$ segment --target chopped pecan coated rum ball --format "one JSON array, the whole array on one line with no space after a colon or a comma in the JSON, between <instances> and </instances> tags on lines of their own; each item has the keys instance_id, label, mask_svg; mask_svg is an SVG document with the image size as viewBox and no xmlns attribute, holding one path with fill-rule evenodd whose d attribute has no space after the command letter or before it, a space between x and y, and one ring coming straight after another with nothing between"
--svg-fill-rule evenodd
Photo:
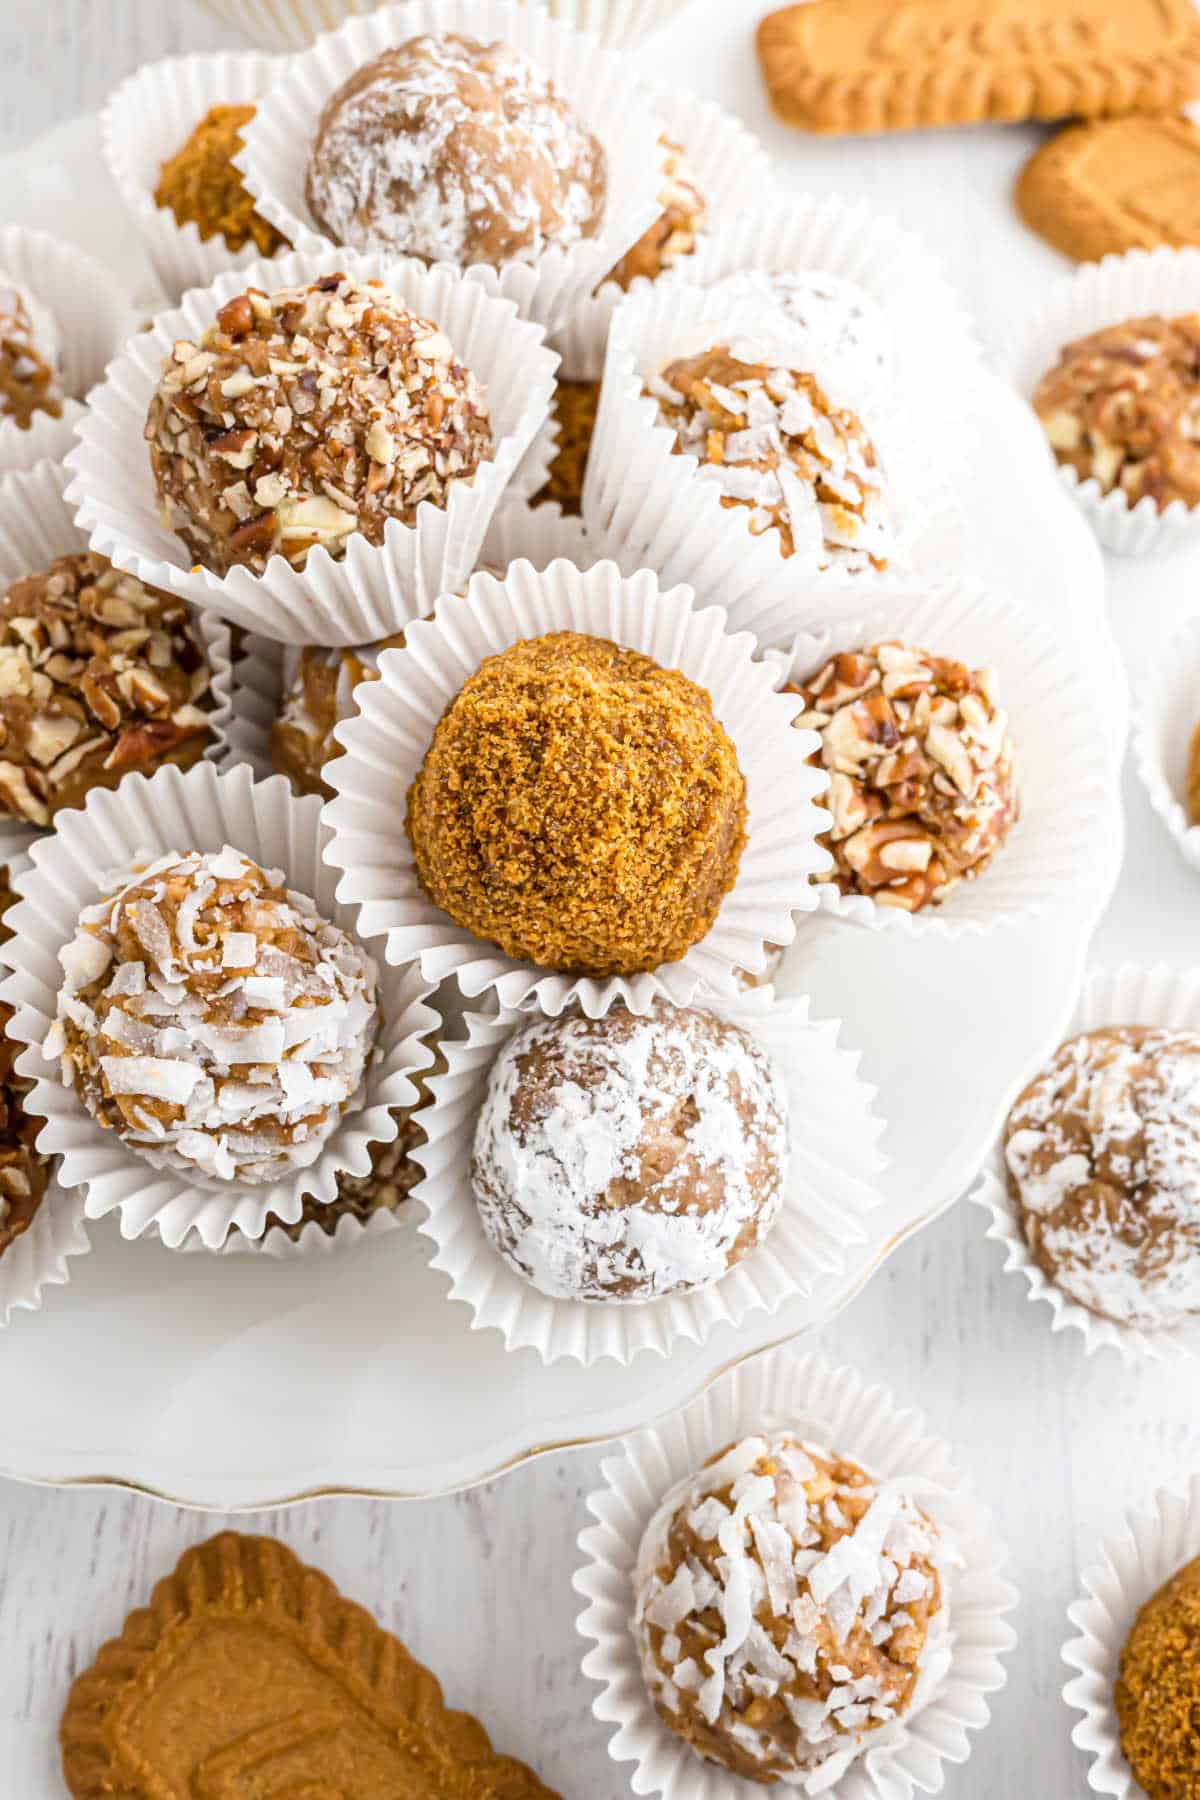
<instances>
[{"instance_id":1,"label":"chopped pecan coated rum ball","mask_svg":"<svg viewBox=\"0 0 1200 1800\"><path fill-rule=\"evenodd\" d=\"M320 228L336 243L468 266L532 259L548 249L568 249L598 231L603 217L607 183L605 153L543 69L523 53L501 42L484 45L468 36L452 32L414 37L364 65L332 96L321 115L308 167L307 190L310 209Z\"/></svg>"},{"instance_id":2,"label":"chopped pecan coated rum ball","mask_svg":"<svg viewBox=\"0 0 1200 1800\"><path fill-rule=\"evenodd\" d=\"M793 725L817 730L822 742L812 761L829 771L828 807L834 823L824 839L835 859L831 878L844 893L861 893L881 904L913 912L944 899L958 883L979 873L1003 842L1019 813L1013 746L1007 731L1007 718L996 702L994 675L893 641L835 655L803 684L788 684L783 691L798 695L802 708Z\"/></svg>"},{"instance_id":3,"label":"chopped pecan coated rum ball","mask_svg":"<svg viewBox=\"0 0 1200 1800\"><path fill-rule=\"evenodd\" d=\"M746 1779L829 1792L852 1760L870 1749L873 1733L906 1715L922 1672L941 1651L946 1637L943 1578L952 1559L934 1524L896 1480L878 1482L851 1460L779 1430L736 1443L668 1492L643 1536L635 1574L634 1631L646 1683L660 1716L696 1753ZM824 1776L810 1787L796 1778L819 1768Z\"/></svg>"},{"instance_id":4,"label":"chopped pecan coated rum ball","mask_svg":"<svg viewBox=\"0 0 1200 1800\"><path fill-rule=\"evenodd\" d=\"M1154 315L1103 328L1064 347L1057 363L1039 382L1032 401L1058 462L1073 468L1082 480L1094 478L1104 493L1119 487L1133 504L1148 495L1160 512L1176 499L1191 507L1200 501L1200 315L1193 313L1170 319Z\"/></svg>"},{"instance_id":5,"label":"chopped pecan coated rum ball","mask_svg":"<svg viewBox=\"0 0 1200 1800\"><path fill-rule=\"evenodd\" d=\"M44 571L15 583L0 602L0 815L41 827L50 825L58 809L79 806L94 787L113 788L130 771L148 773L166 763L188 768L210 743L211 671L185 602L116 569L95 552L60 557Z\"/></svg>"},{"instance_id":6,"label":"chopped pecan coated rum ball","mask_svg":"<svg viewBox=\"0 0 1200 1800\"><path fill-rule=\"evenodd\" d=\"M145 429L164 520L197 559L219 575L240 564L260 574L275 553L301 567L316 545L338 558L355 531L380 545L389 519L412 525L423 501L442 508L454 483L469 478L492 453L492 438L482 390L436 325L414 314L384 288L333 274L311 285L268 295L252 288L228 301L198 343L180 340L165 360Z\"/></svg>"}]
</instances>

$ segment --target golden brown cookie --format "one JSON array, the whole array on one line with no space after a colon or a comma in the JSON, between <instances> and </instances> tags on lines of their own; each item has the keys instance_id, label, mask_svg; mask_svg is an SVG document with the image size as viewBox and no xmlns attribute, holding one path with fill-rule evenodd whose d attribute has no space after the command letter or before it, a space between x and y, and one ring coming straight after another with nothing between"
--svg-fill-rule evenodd
<instances>
[{"instance_id":1,"label":"golden brown cookie","mask_svg":"<svg viewBox=\"0 0 1200 1800\"><path fill-rule=\"evenodd\" d=\"M1200 18L1190 0L1128 0L1120 6L1105 0L805 0L768 16L758 28L758 54L773 108L785 121L821 133L859 133L963 123L1178 110L1200 92Z\"/></svg>"},{"instance_id":2,"label":"golden brown cookie","mask_svg":"<svg viewBox=\"0 0 1200 1800\"><path fill-rule=\"evenodd\" d=\"M1073 124L1053 137L1027 161L1017 180L1014 197L1018 211L1028 225L1065 254L1083 262L1136 248L1200 246L1200 128L1183 116L1136 116Z\"/></svg>"},{"instance_id":3,"label":"golden brown cookie","mask_svg":"<svg viewBox=\"0 0 1200 1800\"><path fill-rule=\"evenodd\" d=\"M555 1800L530 1769L496 1753L478 1721L445 1707L438 1681L363 1609L343 1598L330 1581L273 1540L226 1532L187 1552L174 1572L156 1586L148 1609L132 1613L120 1638L109 1642L72 1688L60 1729L64 1781L73 1800L167 1800L168 1795L211 1800L511 1800Z\"/></svg>"}]
</instances>

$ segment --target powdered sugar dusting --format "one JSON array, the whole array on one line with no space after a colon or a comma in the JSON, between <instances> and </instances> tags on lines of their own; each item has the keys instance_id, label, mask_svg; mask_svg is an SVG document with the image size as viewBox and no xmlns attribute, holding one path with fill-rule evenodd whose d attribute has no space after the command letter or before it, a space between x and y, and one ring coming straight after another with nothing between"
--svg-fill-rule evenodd
<instances>
[{"instance_id":1,"label":"powdered sugar dusting","mask_svg":"<svg viewBox=\"0 0 1200 1800\"><path fill-rule=\"evenodd\" d=\"M710 1013L660 1004L643 1018L618 1010L599 1020L577 1017L533 1022L510 1038L495 1062L476 1131L473 1179L483 1225L505 1259L540 1291L554 1298L641 1301L708 1286L763 1239L782 1202L787 1163L786 1098L765 1054L745 1032Z\"/></svg>"},{"instance_id":2,"label":"powdered sugar dusting","mask_svg":"<svg viewBox=\"0 0 1200 1800\"><path fill-rule=\"evenodd\" d=\"M43 1045L94 1115L155 1166L216 1183L270 1181L313 1162L360 1083L379 1025L375 964L345 932L320 917L311 899L284 889L279 871L264 871L229 847L216 854L166 855L123 876L114 894L83 911L76 934L59 952L64 974L56 1020Z\"/></svg>"},{"instance_id":3,"label":"powdered sugar dusting","mask_svg":"<svg viewBox=\"0 0 1200 1800\"><path fill-rule=\"evenodd\" d=\"M956 1557L901 1481L874 1481L862 1468L788 1432L745 1438L668 1492L643 1535L635 1575L635 1630L644 1677L661 1713L699 1752L744 1775L823 1792L867 1746L880 1746L939 1680L949 1658L944 1580Z\"/></svg>"},{"instance_id":4,"label":"powdered sugar dusting","mask_svg":"<svg viewBox=\"0 0 1200 1800\"><path fill-rule=\"evenodd\" d=\"M1080 1035L1064 1044L1019 1100L1008 1121L1005 1154L1011 1188L1021 1207L1024 1231L1033 1255L1048 1276L1080 1304L1108 1318L1148 1330L1170 1329L1200 1312L1200 1033L1116 1026Z\"/></svg>"},{"instance_id":5,"label":"powdered sugar dusting","mask_svg":"<svg viewBox=\"0 0 1200 1800\"><path fill-rule=\"evenodd\" d=\"M603 219L606 179L604 151L539 65L514 47L451 33L416 37L364 65L325 105L308 170L308 203L322 229L337 242L367 251L399 252L460 265L534 260L548 248L569 249L597 232Z\"/></svg>"}]
</instances>

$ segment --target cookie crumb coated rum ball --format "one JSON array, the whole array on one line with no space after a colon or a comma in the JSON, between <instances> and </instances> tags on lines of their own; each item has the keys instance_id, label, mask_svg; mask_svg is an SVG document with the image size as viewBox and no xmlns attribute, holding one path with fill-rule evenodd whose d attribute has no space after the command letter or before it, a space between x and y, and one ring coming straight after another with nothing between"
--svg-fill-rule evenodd
<instances>
[{"instance_id":1,"label":"cookie crumb coated rum ball","mask_svg":"<svg viewBox=\"0 0 1200 1800\"><path fill-rule=\"evenodd\" d=\"M826 1791L871 1744L874 1733L910 1712L924 1675L936 1680L945 1664L944 1573L951 1560L935 1526L896 1480L876 1481L856 1463L784 1432L746 1438L679 1483L664 1499L643 1536L636 1567L634 1630L644 1677L659 1715L699 1755L746 1779ZM810 1784L802 1778L820 1768L822 1777Z\"/></svg>"},{"instance_id":2,"label":"cookie crumb coated rum ball","mask_svg":"<svg viewBox=\"0 0 1200 1800\"><path fill-rule=\"evenodd\" d=\"M1101 1028L1066 1041L1019 1097L1006 1123L1005 1150L1008 1183L1031 1255L1048 1279L1082 1306L1102 1316L1147 1331L1175 1328L1200 1315L1200 1034L1136 1026Z\"/></svg>"},{"instance_id":3,"label":"cookie crumb coated rum ball","mask_svg":"<svg viewBox=\"0 0 1200 1800\"><path fill-rule=\"evenodd\" d=\"M274 256L289 241L255 210L253 201L233 160L243 147L242 132L255 115L255 106L221 104L209 108L176 153L162 164L154 199L157 206L171 211L180 228L194 223L203 242L219 235L233 254L252 242L262 257Z\"/></svg>"},{"instance_id":4,"label":"cookie crumb coated rum ball","mask_svg":"<svg viewBox=\"0 0 1200 1800\"><path fill-rule=\"evenodd\" d=\"M197 343L179 340L165 360L145 428L164 525L177 533L193 557L220 576L239 564L261 574L275 553L301 568L316 545L340 558L354 532L379 546L389 519L412 525L423 501L444 508L453 484L467 479L492 455L493 441L482 389L436 325L412 313L384 287L334 273L306 287L267 294L252 288L228 301Z\"/></svg>"},{"instance_id":5,"label":"cookie crumb coated rum ball","mask_svg":"<svg viewBox=\"0 0 1200 1800\"><path fill-rule=\"evenodd\" d=\"M199 759L210 741L211 671L186 603L177 597L146 586L93 551L60 557L45 570L16 582L0 601L0 816L44 828L61 808L80 806L94 787L113 788L132 770L147 774L167 763L186 769Z\"/></svg>"},{"instance_id":6,"label":"cookie crumb coated rum ball","mask_svg":"<svg viewBox=\"0 0 1200 1800\"><path fill-rule=\"evenodd\" d=\"M887 489L873 443L857 414L833 402L810 371L797 365L794 353L774 354L761 342L741 338L671 362L648 381L647 392L658 402L660 420L674 431L677 451L695 457L702 479L719 487L721 505L742 515L753 537L775 529L781 556L797 559L797 568L819 570L834 567L850 573L886 568L897 550Z\"/></svg>"},{"instance_id":7,"label":"cookie crumb coated rum ball","mask_svg":"<svg viewBox=\"0 0 1200 1800\"><path fill-rule=\"evenodd\" d=\"M568 250L598 231L604 214L607 183L605 151L543 69L520 51L499 41L485 45L461 33L417 35L362 66L326 103L313 144L307 175L308 205L320 229L335 242L364 250L407 254L462 266L532 260L548 249Z\"/></svg>"},{"instance_id":8,"label":"cookie crumb coated rum ball","mask_svg":"<svg viewBox=\"0 0 1200 1800\"><path fill-rule=\"evenodd\" d=\"M803 708L792 724L817 731L822 742L812 761L829 771L828 807L834 823L824 838L835 859L829 878L846 894L864 894L879 904L913 912L942 901L959 883L980 873L1001 846L1018 817L1019 801L1014 748L997 698L994 674L893 641L835 655L803 684L786 684L783 691L797 695Z\"/></svg>"},{"instance_id":9,"label":"cookie crumb coated rum ball","mask_svg":"<svg viewBox=\"0 0 1200 1800\"><path fill-rule=\"evenodd\" d=\"M0 421L9 420L22 430L28 430L38 412L59 418L63 409L63 394L60 375L62 351L59 329L49 309L41 305L33 294L0 269Z\"/></svg>"},{"instance_id":10,"label":"cookie crumb coated rum ball","mask_svg":"<svg viewBox=\"0 0 1200 1800\"><path fill-rule=\"evenodd\" d=\"M272 1182L314 1162L360 1084L379 1026L375 963L345 931L321 917L311 899L286 889L279 871L265 871L228 846L217 853L170 853L129 875L111 895L83 910L75 936L59 952L63 973L56 1020L44 1046L93 1117L154 1166L212 1184Z\"/></svg>"},{"instance_id":11,"label":"cookie crumb coated rum ball","mask_svg":"<svg viewBox=\"0 0 1200 1800\"><path fill-rule=\"evenodd\" d=\"M1168 319L1157 314L1107 326L1063 347L1056 365L1040 379L1032 402L1058 463L1072 468L1081 480L1095 479L1104 493L1120 488L1132 504L1148 496L1160 513L1175 499L1190 507L1200 503L1200 314L1191 313Z\"/></svg>"},{"instance_id":12,"label":"cookie crumb coated rum ball","mask_svg":"<svg viewBox=\"0 0 1200 1800\"><path fill-rule=\"evenodd\" d=\"M406 823L419 879L427 896L459 925L518 959L563 972L601 977L647 971L680 958L708 932L736 876L746 834L745 784L733 744L713 713L710 696L681 673L609 641L573 632L560 632L518 643L486 660L445 710L409 795Z\"/></svg>"},{"instance_id":13,"label":"cookie crumb coated rum ball","mask_svg":"<svg viewBox=\"0 0 1200 1800\"><path fill-rule=\"evenodd\" d=\"M474 1140L473 1185L484 1229L506 1261L540 1292L557 1299L640 1302L709 1287L764 1240L782 1203L788 1156L786 1096L766 1054L743 1028L707 1011L659 1003L644 1017L619 1008L599 1020L574 1015L531 1023L509 1039L494 1064Z\"/></svg>"},{"instance_id":14,"label":"cookie crumb coated rum ball","mask_svg":"<svg viewBox=\"0 0 1200 1800\"><path fill-rule=\"evenodd\" d=\"M1200 1790L1200 1627L1200 1558L1181 1567L1141 1608L1121 1654L1113 1698L1120 1728L1121 1749L1139 1785L1150 1800L1191 1800Z\"/></svg>"}]
</instances>

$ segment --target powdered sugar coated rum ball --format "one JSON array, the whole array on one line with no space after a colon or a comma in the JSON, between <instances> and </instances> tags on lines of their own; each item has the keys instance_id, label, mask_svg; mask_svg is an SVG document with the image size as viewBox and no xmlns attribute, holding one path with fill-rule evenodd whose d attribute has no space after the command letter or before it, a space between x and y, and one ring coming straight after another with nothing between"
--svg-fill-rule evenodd
<instances>
[{"instance_id":1,"label":"powdered sugar coated rum ball","mask_svg":"<svg viewBox=\"0 0 1200 1800\"><path fill-rule=\"evenodd\" d=\"M375 964L344 930L322 918L311 899L286 889L279 871L266 871L229 846L217 853L170 853L126 875L111 894L82 912L76 933L59 954L64 976L55 1023L44 1045L93 1117L154 1166L214 1184L267 1182L312 1164L360 1085L379 1025Z\"/></svg>"},{"instance_id":2,"label":"powdered sugar coated rum ball","mask_svg":"<svg viewBox=\"0 0 1200 1800\"><path fill-rule=\"evenodd\" d=\"M786 1097L765 1053L742 1028L705 1010L659 1003L644 1017L619 1009L598 1020L574 1015L531 1023L511 1037L496 1060L475 1134L474 1189L485 1230L507 1262L539 1291L554 1298L594 1301L644 1301L708 1287L760 1244L774 1221L783 1197L788 1151Z\"/></svg>"}]
</instances>

